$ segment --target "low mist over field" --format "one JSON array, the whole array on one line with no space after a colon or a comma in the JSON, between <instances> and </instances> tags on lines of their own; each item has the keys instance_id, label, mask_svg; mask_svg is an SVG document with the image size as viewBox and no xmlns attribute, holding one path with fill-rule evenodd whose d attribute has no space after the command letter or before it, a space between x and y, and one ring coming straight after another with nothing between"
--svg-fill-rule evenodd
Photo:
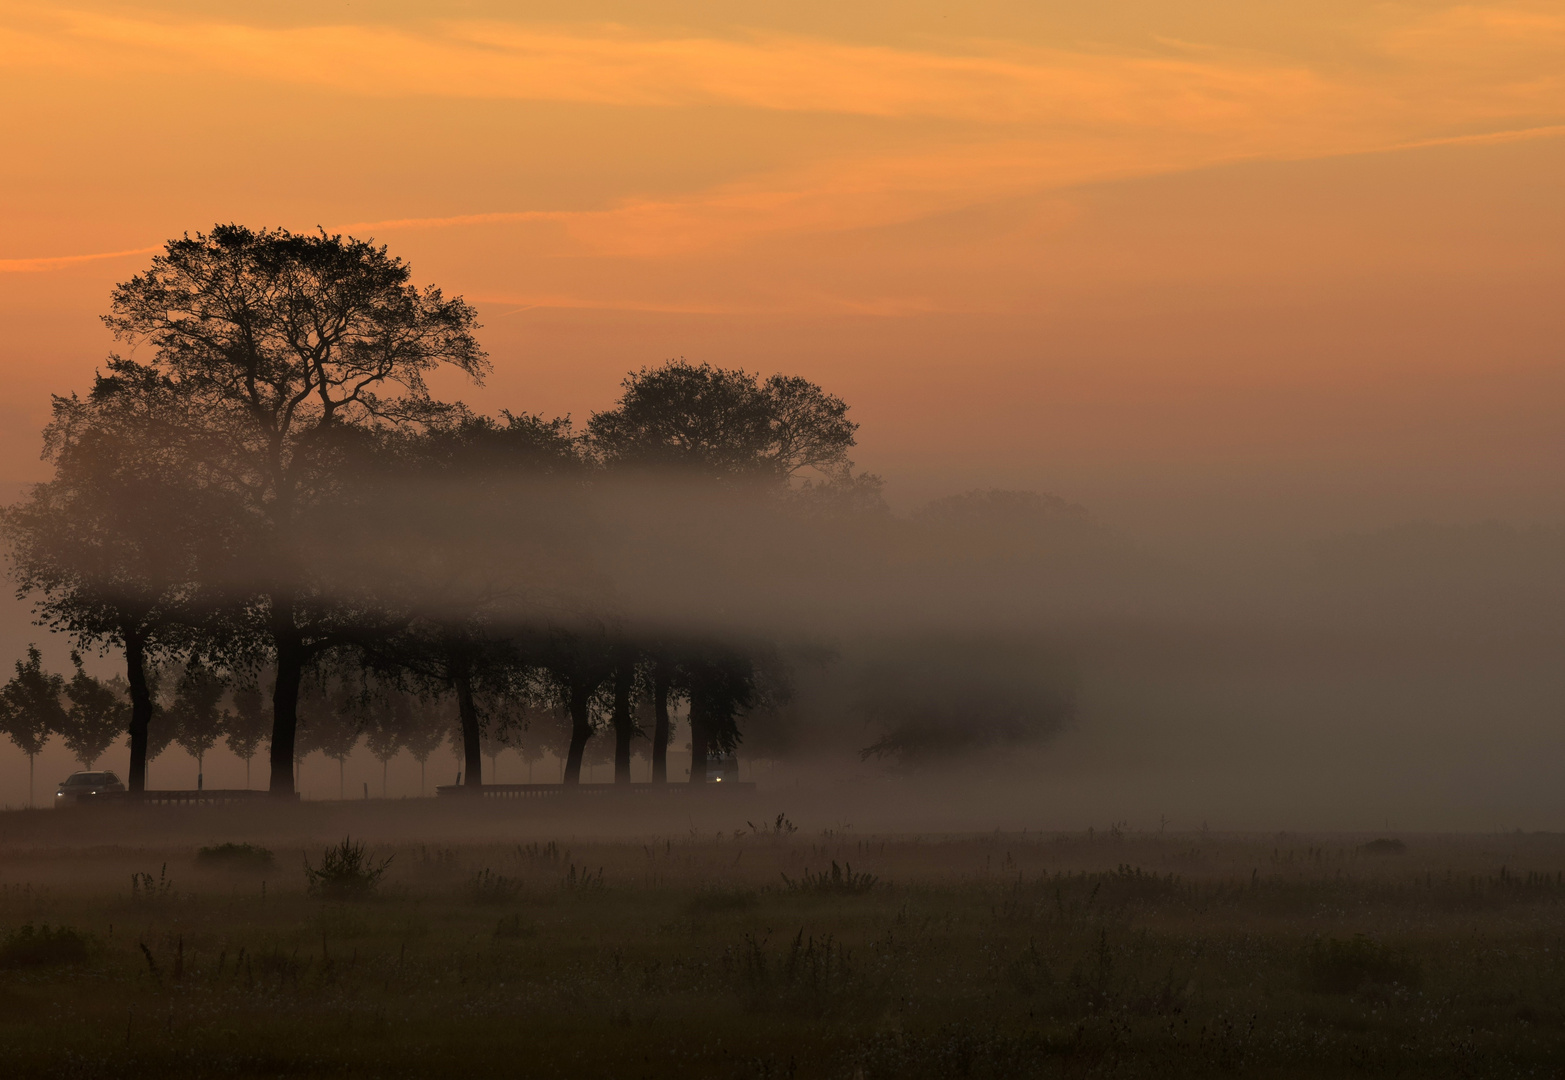
<instances>
[{"instance_id":1,"label":"low mist over field","mask_svg":"<svg viewBox=\"0 0 1565 1080\"><path fill-rule=\"evenodd\" d=\"M1419 523L1277 543L1229 542L1211 559L1100 523L1089 510L1049 495L1003 491L969 492L904 512L842 513L743 491L714 496L673 480L647 477L590 491L492 477L466 488L448 483L403 484L302 539L298 561L329 565L324 580L346 600L373 590L434 613L477 604L496 626L578 620L661 635L716 636L764 644L779 693L742 718L741 774L833 804L850 785L849 805L888 828L905 812L909 827L1103 827L1114 821L1233 828L1557 828L1565 819L1553 765L1565 750L1565 675L1557 661L1565 641L1565 539L1556 527ZM422 768L404 752L382 766L362 745L339 764L317 753L303 758L299 781L306 798L409 796L452 781L462 762L442 743ZM541 708L486 765L494 782L556 782L563 763L556 718ZM174 744L149 766L155 787L194 787L195 763ZM38 639L54 666L63 667L65 647L29 628L17 604L5 630L13 652ZM244 767L218 744L205 764L207 786L242 786ZM8 747L0 771L6 802L25 803L25 758ZM38 759L47 789L73 767L56 741ZM588 743L587 779L611 778L608 738ZM682 779L688 765L688 731L671 744L672 774ZM636 779L646 779L647 739L637 739ZM99 765L125 768L120 744ZM113 656L89 659L89 667L110 674Z\"/></svg>"}]
</instances>

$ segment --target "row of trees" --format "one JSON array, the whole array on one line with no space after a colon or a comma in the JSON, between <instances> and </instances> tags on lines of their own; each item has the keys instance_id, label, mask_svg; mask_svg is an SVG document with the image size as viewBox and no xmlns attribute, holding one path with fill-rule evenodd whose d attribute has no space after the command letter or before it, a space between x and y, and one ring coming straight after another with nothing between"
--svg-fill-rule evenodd
<instances>
[{"instance_id":1,"label":"row of trees","mask_svg":"<svg viewBox=\"0 0 1565 1080\"><path fill-rule=\"evenodd\" d=\"M55 735L60 737L68 752L87 770L127 734L132 713L127 682L121 675L103 680L87 672L80 652L72 651L73 675L68 679L45 669L37 646L30 646L25 660L16 661L14 676L0 689L0 733L5 735L29 758L29 803L33 796L33 774L36 758ZM157 669L148 674L159 724L151 725L144 758L148 762L176 743L197 760L199 785L204 756L222 738L230 750L249 764L269 730L269 718L262 713L254 688L237 687L230 693L222 676L194 658L173 680ZM158 694L160 684L172 686L172 693Z\"/></svg>"},{"instance_id":2,"label":"row of trees","mask_svg":"<svg viewBox=\"0 0 1565 1080\"><path fill-rule=\"evenodd\" d=\"M376 680L362 668L352 673L342 664L335 679L320 671L301 686L296 762L317 751L343 769L347 760L362 744L383 767L382 792L390 761L405 750L421 767L421 791L427 788L425 768L432 753L448 742L459 756L464 753L463 736L450 701L406 692ZM0 691L0 730L29 758L29 767L56 735L83 769L90 769L127 735L131 711L126 680L120 674L104 680L86 672L80 653L72 652L73 675L68 679L47 670L35 645ZM171 746L179 746L196 761L198 789L203 786L205 755L220 743L245 764L248 787L252 761L270 737L271 713L265 698L269 672L240 674L236 681L193 657L182 667L154 667L148 674L154 703L145 759L150 763ZM516 750L529 767L547 754L565 760L572 726L543 687L516 686L510 699L489 703L480 735L480 749L492 766L501 751ZM652 732L653 693L644 675L636 689L635 721L638 732ZM603 687L591 705L594 731L605 730L614 701Z\"/></svg>"},{"instance_id":3,"label":"row of trees","mask_svg":"<svg viewBox=\"0 0 1565 1080\"><path fill-rule=\"evenodd\" d=\"M411 284L408 266L369 242L230 226L170 242L147 271L116 287L105 323L133 352L111 356L86 396L56 397L44 447L55 474L4 513L2 525L20 594L31 597L40 622L70 635L78 647L123 651L123 685L100 684L82 671L65 687L30 655L4 693L7 730L65 734L88 753L98 745L83 733L123 722L130 735L130 788L143 788L147 759L170 739L209 748L229 716L258 716L265 673L272 792L291 796L309 686L340 702L324 714L358 718L352 734L421 704L449 702L456 714L467 784L481 784L483 743L549 715L566 717L565 783L577 783L587 743L601 728L613 734L616 782L628 783L633 740L649 736L654 782L664 782L673 703L687 704L694 783L704 783L707 755L737 746L742 715L781 691L764 642L626 615L599 591L517 588L472 567L435 518L503 504L510 530L500 562L525 563L560 515L559 504L519 505L517 478L576 490L674 475L688 486L864 509L878 504L875 479L853 473L854 425L843 402L808 381L674 361L627 377L620 400L577 431L569 419L508 413L490 419L431 395L427 378L445 368L479 382L489 369L469 304ZM170 709L160 708L159 670L181 671ZM398 496L413 487L445 495L412 511Z\"/></svg>"}]
</instances>

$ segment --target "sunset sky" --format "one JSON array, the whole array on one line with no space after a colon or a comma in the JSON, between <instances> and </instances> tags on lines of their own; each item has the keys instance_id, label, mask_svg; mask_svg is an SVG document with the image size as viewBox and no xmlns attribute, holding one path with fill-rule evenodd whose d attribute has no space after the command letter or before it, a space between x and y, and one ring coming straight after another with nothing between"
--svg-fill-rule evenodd
<instances>
[{"instance_id":1,"label":"sunset sky","mask_svg":"<svg viewBox=\"0 0 1565 1080\"><path fill-rule=\"evenodd\" d=\"M140 269L163 239L223 222L339 230L385 242L425 281L477 303L496 371L483 390L445 388L484 408L585 414L608 404L624 371L671 357L807 375L848 399L862 424L859 464L885 475L893 504L993 483L1055 491L1130 527L1205 520L1262 529L1320 521L1361 527L1417 517L1559 519L1565 496L1565 9L1559 4L1338 3L1333 0L960 4L815 2L321 3L0 4L0 411L0 480L40 479L37 436L51 393L83 389L112 343L98 322L112 284Z\"/></svg>"}]
</instances>

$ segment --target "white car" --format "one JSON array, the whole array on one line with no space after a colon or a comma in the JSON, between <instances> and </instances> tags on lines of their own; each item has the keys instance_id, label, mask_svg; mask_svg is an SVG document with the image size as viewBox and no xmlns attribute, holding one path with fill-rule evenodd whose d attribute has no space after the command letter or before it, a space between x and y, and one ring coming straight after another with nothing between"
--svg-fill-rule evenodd
<instances>
[{"instance_id":1,"label":"white car","mask_svg":"<svg viewBox=\"0 0 1565 1080\"><path fill-rule=\"evenodd\" d=\"M59 784L54 801L56 807L73 804L85 797L89 798L112 794L123 794L127 789L113 772L79 771L71 775Z\"/></svg>"}]
</instances>

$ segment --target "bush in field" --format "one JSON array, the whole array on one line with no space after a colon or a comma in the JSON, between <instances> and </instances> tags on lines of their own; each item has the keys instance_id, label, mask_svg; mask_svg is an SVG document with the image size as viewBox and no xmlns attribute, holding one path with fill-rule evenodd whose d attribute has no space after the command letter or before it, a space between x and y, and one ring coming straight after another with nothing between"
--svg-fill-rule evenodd
<instances>
[{"instance_id":1,"label":"bush in field","mask_svg":"<svg viewBox=\"0 0 1565 1080\"><path fill-rule=\"evenodd\" d=\"M469 886L469 894L476 903L503 904L515 899L521 891L521 881L495 873L487 867L476 873Z\"/></svg>"},{"instance_id":2,"label":"bush in field","mask_svg":"<svg viewBox=\"0 0 1565 1080\"><path fill-rule=\"evenodd\" d=\"M213 868L259 870L270 869L275 863L274 855L269 849L247 843L228 843L199 848L196 860L198 864Z\"/></svg>"},{"instance_id":3,"label":"bush in field","mask_svg":"<svg viewBox=\"0 0 1565 1080\"><path fill-rule=\"evenodd\" d=\"M1319 993L1350 994L1370 985L1416 987L1421 980L1422 972L1417 962L1402 951L1376 941L1360 933L1349 940L1325 939L1314 942L1306 952L1303 965L1303 984L1305 989Z\"/></svg>"},{"instance_id":4,"label":"bush in field","mask_svg":"<svg viewBox=\"0 0 1565 1080\"><path fill-rule=\"evenodd\" d=\"M306 859L304 870L310 894L329 899L362 899L373 895L392 860L391 856L378 863L367 855L364 842L355 843L346 837L340 844L326 850L323 854L318 868L312 868Z\"/></svg>"},{"instance_id":5,"label":"bush in field","mask_svg":"<svg viewBox=\"0 0 1565 1080\"><path fill-rule=\"evenodd\" d=\"M88 938L69 927L52 928L47 925L37 927L27 924L9 933L0 945L0 969L40 967L80 963L88 958Z\"/></svg>"},{"instance_id":6,"label":"bush in field","mask_svg":"<svg viewBox=\"0 0 1565 1080\"><path fill-rule=\"evenodd\" d=\"M834 860L829 871L823 870L813 874L807 867L798 879L792 879L783 873L782 878L787 891L834 894L853 894L867 892L878 884L878 877L866 872L854 872L849 864L840 865Z\"/></svg>"}]
</instances>

